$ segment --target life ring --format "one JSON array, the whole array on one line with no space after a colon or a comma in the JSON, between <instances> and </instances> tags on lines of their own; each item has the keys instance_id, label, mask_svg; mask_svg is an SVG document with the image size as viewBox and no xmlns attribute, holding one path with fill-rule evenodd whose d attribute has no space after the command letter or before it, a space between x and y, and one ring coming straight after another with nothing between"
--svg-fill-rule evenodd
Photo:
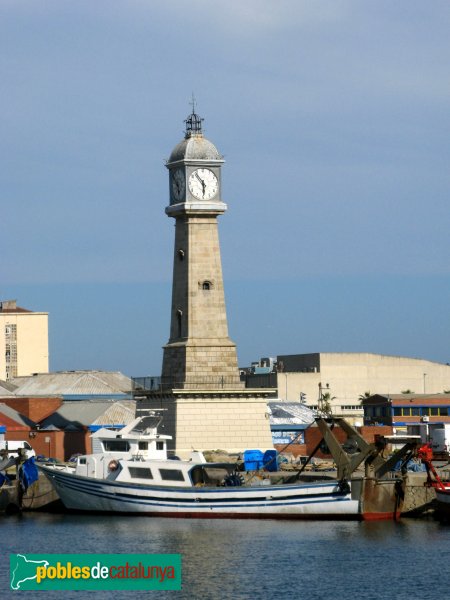
<instances>
[{"instance_id":1,"label":"life ring","mask_svg":"<svg viewBox=\"0 0 450 600\"><path fill-rule=\"evenodd\" d=\"M114 459L109 462L108 467L109 471L115 471L119 468L119 464L117 460Z\"/></svg>"}]
</instances>

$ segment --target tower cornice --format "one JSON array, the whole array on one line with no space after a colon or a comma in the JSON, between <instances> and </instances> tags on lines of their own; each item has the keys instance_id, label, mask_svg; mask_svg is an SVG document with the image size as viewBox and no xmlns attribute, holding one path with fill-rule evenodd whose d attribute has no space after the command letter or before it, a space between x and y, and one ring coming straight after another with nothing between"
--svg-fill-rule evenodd
<instances>
[{"instance_id":1,"label":"tower cornice","mask_svg":"<svg viewBox=\"0 0 450 600\"><path fill-rule=\"evenodd\" d=\"M168 216L173 217L179 216L181 214L185 214L190 216L194 216L198 214L205 215L212 215L210 216L219 215L225 213L228 207L226 203L222 202L217 202L200 201L196 202L185 202L168 206L166 207L165 211Z\"/></svg>"},{"instance_id":2,"label":"tower cornice","mask_svg":"<svg viewBox=\"0 0 450 600\"><path fill-rule=\"evenodd\" d=\"M226 161L223 159L203 159L197 158L191 159L187 158L183 158L178 160L173 161L167 160L165 164L166 168L170 169L174 167L189 166L201 166L199 165L219 166L223 165Z\"/></svg>"}]
</instances>

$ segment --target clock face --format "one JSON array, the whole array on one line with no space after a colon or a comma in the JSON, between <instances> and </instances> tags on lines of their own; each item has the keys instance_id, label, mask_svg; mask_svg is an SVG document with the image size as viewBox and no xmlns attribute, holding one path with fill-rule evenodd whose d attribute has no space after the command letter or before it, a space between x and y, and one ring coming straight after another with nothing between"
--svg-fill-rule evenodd
<instances>
[{"instance_id":1,"label":"clock face","mask_svg":"<svg viewBox=\"0 0 450 600\"><path fill-rule=\"evenodd\" d=\"M200 200L208 200L212 198L217 194L219 186L217 176L210 170L205 168L201 168L196 170L190 175L188 185L189 183L189 190L194 197Z\"/></svg>"},{"instance_id":2,"label":"clock face","mask_svg":"<svg viewBox=\"0 0 450 600\"><path fill-rule=\"evenodd\" d=\"M174 200L178 202L182 200L185 192L185 179L183 171L181 169L177 169L172 176L172 193Z\"/></svg>"}]
</instances>

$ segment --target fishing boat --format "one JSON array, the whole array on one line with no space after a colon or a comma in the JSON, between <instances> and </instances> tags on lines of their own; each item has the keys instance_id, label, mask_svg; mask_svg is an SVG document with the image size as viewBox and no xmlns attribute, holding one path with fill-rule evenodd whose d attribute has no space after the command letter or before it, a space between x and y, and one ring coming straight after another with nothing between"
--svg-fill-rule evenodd
<instances>
[{"instance_id":1,"label":"fishing boat","mask_svg":"<svg viewBox=\"0 0 450 600\"><path fill-rule=\"evenodd\" d=\"M154 413L139 417L119 432L103 428L94 434L93 446L98 448L98 452L78 457L75 467L56 465L38 465L42 472L47 476L66 508L71 510L107 513L124 513L168 517L199 518L336 519L390 519L400 515L400 507L394 481L379 481L373 477L353 477L348 476L369 452L360 452L361 457L344 460L345 450L340 458L341 467L337 472L338 477L320 481L302 480L301 469L295 474L278 472L241 470L241 465L230 463L208 463L201 452L193 452L189 460L175 460L168 455L167 442L172 438L157 432L163 417Z\"/></svg>"},{"instance_id":2,"label":"fishing boat","mask_svg":"<svg viewBox=\"0 0 450 600\"><path fill-rule=\"evenodd\" d=\"M272 474L240 471L234 463L207 463L202 453L194 452L189 460L174 460L168 457L167 443L171 436L160 435L157 431L163 417L159 415L154 414L137 418L120 432L104 429L96 433L94 445L101 445L101 452L78 457L75 467L55 465L39 466L52 484L67 509L108 513L127 513L177 517L218 518L359 518L359 501L353 497L349 483L333 480L308 483L274 483L278 478Z\"/></svg>"}]
</instances>

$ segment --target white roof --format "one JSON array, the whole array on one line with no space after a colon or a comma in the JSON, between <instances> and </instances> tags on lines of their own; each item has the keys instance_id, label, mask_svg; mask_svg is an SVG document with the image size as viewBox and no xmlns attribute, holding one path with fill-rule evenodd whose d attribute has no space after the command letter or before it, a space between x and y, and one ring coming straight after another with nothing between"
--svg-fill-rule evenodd
<instances>
[{"instance_id":1,"label":"white roof","mask_svg":"<svg viewBox=\"0 0 450 600\"><path fill-rule=\"evenodd\" d=\"M268 405L270 412L270 425L282 425L286 424L299 425L309 425L314 422L315 419L314 412L309 408L303 404L299 403L284 402L280 401L281 402L269 402Z\"/></svg>"},{"instance_id":2,"label":"white roof","mask_svg":"<svg viewBox=\"0 0 450 600\"><path fill-rule=\"evenodd\" d=\"M62 371L64 372L41 373L30 376L13 378L12 383L17 386L14 394L23 396L46 395L112 395L129 393L132 389L132 382L130 378L119 372L95 371Z\"/></svg>"},{"instance_id":3,"label":"white roof","mask_svg":"<svg viewBox=\"0 0 450 600\"><path fill-rule=\"evenodd\" d=\"M13 386L4 381L0 380L0 397L10 397L15 395L15 391L12 391Z\"/></svg>"}]
</instances>

